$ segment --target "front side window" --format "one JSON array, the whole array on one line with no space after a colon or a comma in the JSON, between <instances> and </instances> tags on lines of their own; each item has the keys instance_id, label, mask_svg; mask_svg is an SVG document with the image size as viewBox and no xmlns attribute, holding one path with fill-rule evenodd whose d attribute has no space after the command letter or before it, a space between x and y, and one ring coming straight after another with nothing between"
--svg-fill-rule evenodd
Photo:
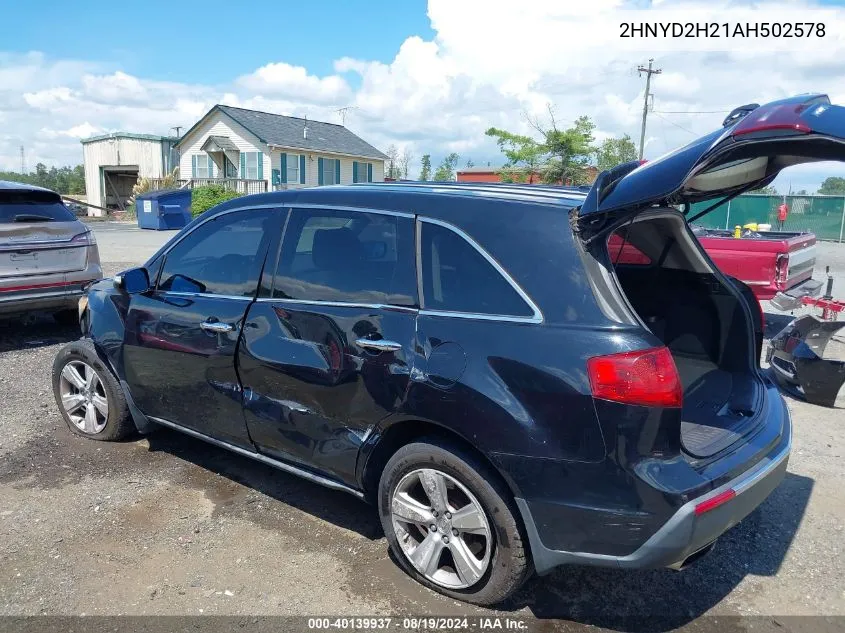
<instances>
[{"instance_id":1,"label":"front side window","mask_svg":"<svg viewBox=\"0 0 845 633\"><path fill-rule=\"evenodd\" d=\"M292 154L288 153L286 159L287 178L285 182L290 183L299 183L300 181L299 169L300 163L300 154Z\"/></svg>"},{"instance_id":2,"label":"front side window","mask_svg":"<svg viewBox=\"0 0 845 633\"><path fill-rule=\"evenodd\" d=\"M322 159L322 185L330 185L339 184L337 176L337 167L338 159Z\"/></svg>"},{"instance_id":3,"label":"front side window","mask_svg":"<svg viewBox=\"0 0 845 633\"><path fill-rule=\"evenodd\" d=\"M238 211L220 216L201 225L175 245L167 254L160 276L158 290L162 291L254 297L267 246L272 237L275 223L272 209Z\"/></svg>"},{"instance_id":4,"label":"front side window","mask_svg":"<svg viewBox=\"0 0 845 633\"><path fill-rule=\"evenodd\" d=\"M533 317L534 311L504 276L466 239L449 228L429 222L423 222L421 232L421 257L423 288L423 308L430 310L500 316Z\"/></svg>"},{"instance_id":5,"label":"front side window","mask_svg":"<svg viewBox=\"0 0 845 633\"><path fill-rule=\"evenodd\" d=\"M273 297L299 300L416 306L416 287L414 261L413 221L409 218L363 212L322 209L295 209L290 217L283 241L273 291Z\"/></svg>"}]
</instances>

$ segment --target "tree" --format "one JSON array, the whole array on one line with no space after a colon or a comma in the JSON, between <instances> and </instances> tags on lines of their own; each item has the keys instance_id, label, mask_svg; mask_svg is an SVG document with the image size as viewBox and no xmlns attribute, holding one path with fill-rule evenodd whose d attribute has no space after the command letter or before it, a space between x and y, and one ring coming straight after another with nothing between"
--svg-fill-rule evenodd
<instances>
[{"instance_id":1,"label":"tree","mask_svg":"<svg viewBox=\"0 0 845 633\"><path fill-rule=\"evenodd\" d=\"M82 165L47 168L43 163L38 163L34 172L23 174L15 172L0 172L0 180L4 180L35 185L47 188L63 195L70 194L80 195L85 193L84 169Z\"/></svg>"},{"instance_id":2,"label":"tree","mask_svg":"<svg viewBox=\"0 0 845 633\"><path fill-rule=\"evenodd\" d=\"M557 183L578 185L587 184L588 180L586 169L590 162L590 158L595 154L593 131L595 126L588 116L582 116L575 120L573 126L564 130L558 129L554 117L553 110L549 107L550 129L544 130L538 125L534 126L545 135L545 145L549 156L541 171L544 181L548 183Z\"/></svg>"},{"instance_id":3,"label":"tree","mask_svg":"<svg viewBox=\"0 0 845 633\"><path fill-rule=\"evenodd\" d=\"M818 190L818 194L827 195L841 195L845 194L845 178L839 177L828 177L823 182Z\"/></svg>"},{"instance_id":4,"label":"tree","mask_svg":"<svg viewBox=\"0 0 845 633\"><path fill-rule=\"evenodd\" d=\"M409 172L409 166L414 157L413 154L408 147L405 147L401 156L399 163L401 167L401 177L407 180Z\"/></svg>"},{"instance_id":5,"label":"tree","mask_svg":"<svg viewBox=\"0 0 845 633\"><path fill-rule=\"evenodd\" d=\"M421 159L421 171L419 177L419 181L426 181L430 180L431 176L431 159L429 154L424 154Z\"/></svg>"},{"instance_id":6,"label":"tree","mask_svg":"<svg viewBox=\"0 0 845 633\"><path fill-rule=\"evenodd\" d=\"M750 193L756 194L769 195L779 195L777 190L771 186L766 186L755 190L751 190Z\"/></svg>"},{"instance_id":7,"label":"tree","mask_svg":"<svg viewBox=\"0 0 845 633\"><path fill-rule=\"evenodd\" d=\"M465 167L465 168L469 169L474 167L475 165L471 158L467 159Z\"/></svg>"},{"instance_id":8,"label":"tree","mask_svg":"<svg viewBox=\"0 0 845 633\"><path fill-rule=\"evenodd\" d=\"M454 152L445 157L435 172L433 178L434 181L450 181L455 180L455 168L459 159L459 155Z\"/></svg>"},{"instance_id":9,"label":"tree","mask_svg":"<svg viewBox=\"0 0 845 633\"><path fill-rule=\"evenodd\" d=\"M524 182L527 175L528 182L532 183L541 166L545 159L546 150L544 146L529 136L516 134L492 127L484 133L488 136L495 138L497 144L507 159L506 163L502 172L502 181L507 182Z\"/></svg>"},{"instance_id":10,"label":"tree","mask_svg":"<svg viewBox=\"0 0 845 633\"><path fill-rule=\"evenodd\" d=\"M388 156L387 169L385 177L397 180L401 178L401 172L399 164L399 151L395 145L391 144L387 149L385 153Z\"/></svg>"},{"instance_id":11,"label":"tree","mask_svg":"<svg viewBox=\"0 0 845 633\"><path fill-rule=\"evenodd\" d=\"M623 163L638 159L638 152L636 147L627 133L620 138L609 138L603 141L596 150L597 168L599 172L607 170Z\"/></svg>"}]
</instances>

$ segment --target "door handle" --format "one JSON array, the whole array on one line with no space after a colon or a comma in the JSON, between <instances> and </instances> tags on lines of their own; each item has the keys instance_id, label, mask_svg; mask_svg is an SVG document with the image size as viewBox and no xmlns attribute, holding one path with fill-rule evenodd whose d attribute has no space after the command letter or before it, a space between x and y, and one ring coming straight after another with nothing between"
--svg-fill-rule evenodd
<instances>
[{"instance_id":1,"label":"door handle","mask_svg":"<svg viewBox=\"0 0 845 633\"><path fill-rule=\"evenodd\" d=\"M205 331L216 333L226 333L230 332L234 330L234 326L230 324L218 321L205 321L200 323L200 327Z\"/></svg>"},{"instance_id":2,"label":"door handle","mask_svg":"<svg viewBox=\"0 0 845 633\"><path fill-rule=\"evenodd\" d=\"M384 339L375 340L364 338L360 338L356 340L356 345L363 348L375 351L383 352L392 351L399 351L403 345L397 342Z\"/></svg>"}]
</instances>

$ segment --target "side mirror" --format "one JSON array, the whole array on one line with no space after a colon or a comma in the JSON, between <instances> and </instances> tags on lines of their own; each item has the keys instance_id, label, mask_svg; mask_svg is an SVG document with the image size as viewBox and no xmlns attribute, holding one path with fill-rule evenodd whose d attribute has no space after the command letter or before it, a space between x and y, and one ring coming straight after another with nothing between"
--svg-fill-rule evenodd
<instances>
[{"instance_id":1,"label":"side mirror","mask_svg":"<svg viewBox=\"0 0 845 633\"><path fill-rule=\"evenodd\" d=\"M120 290L129 294L139 294L148 291L150 288L149 274L145 268L141 267L127 270L114 276L114 286Z\"/></svg>"}]
</instances>

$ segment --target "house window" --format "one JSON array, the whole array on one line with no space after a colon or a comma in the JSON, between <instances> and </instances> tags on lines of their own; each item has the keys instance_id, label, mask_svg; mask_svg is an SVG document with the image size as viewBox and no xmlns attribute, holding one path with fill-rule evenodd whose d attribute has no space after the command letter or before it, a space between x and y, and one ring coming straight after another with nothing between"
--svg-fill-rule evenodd
<instances>
[{"instance_id":1,"label":"house window","mask_svg":"<svg viewBox=\"0 0 845 633\"><path fill-rule=\"evenodd\" d=\"M322 184L329 185L339 184L338 178L336 177L337 173L337 169L338 159L322 159Z\"/></svg>"},{"instance_id":2,"label":"house window","mask_svg":"<svg viewBox=\"0 0 845 633\"><path fill-rule=\"evenodd\" d=\"M261 156L261 152L245 152L245 173L241 178L250 179L259 179L258 162Z\"/></svg>"},{"instance_id":3,"label":"house window","mask_svg":"<svg viewBox=\"0 0 845 633\"><path fill-rule=\"evenodd\" d=\"M355 161L353 165L353 183L363 183L370 182L371 176L369 176L371 167L369 163Z\"/></svg>"},{"instance_id":4,"label":"house window","mask_svg":"<svg viewBox=\"0 0 845 633\"><path fill-rule=\"evenodd\" d=\"M212 178L211 162L210 157L206 154L200 154L195 156L195 172L194 176L201 179Z\"/></svg>"},{"instance_id":5,"label":"house window","mask_svg":"<svg viewBox=\"0 0 845 633\"><path fill-rule=\"evenodd\" d=\"M300 155L296 154L292 154L288 153L286 158L287 174L286 183L300 183L300 178L299 170L300 162Z\"/></svg>"}]
</instances>

